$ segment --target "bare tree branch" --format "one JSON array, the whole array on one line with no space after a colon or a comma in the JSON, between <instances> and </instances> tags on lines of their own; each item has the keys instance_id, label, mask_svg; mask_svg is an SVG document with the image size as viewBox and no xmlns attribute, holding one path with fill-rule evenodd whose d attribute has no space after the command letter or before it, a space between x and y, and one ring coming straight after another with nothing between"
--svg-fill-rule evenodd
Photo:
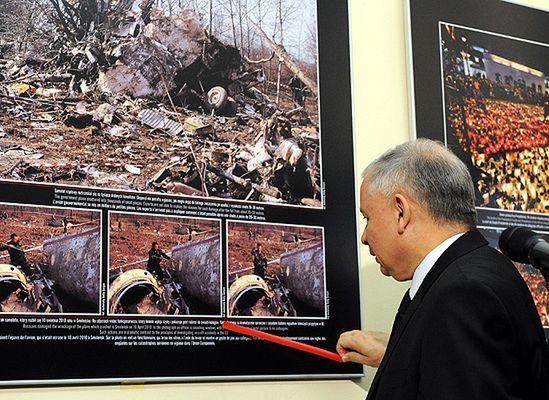
<instances>
[{"instance_id":1,"label":"bare tree branch","mask_svg":"<svg viewBox=\"0 0 549 400\"><path fill-rule=\"evenodd\" d=\"M272 60L275 54L274 50L269 57L264 59L256 60L252 60L246 56L242 54L243 59L248 63L251 64L260 64L268 62Z\"/></svg>"},{"instance_id":2,"label":"bare tree branch","mask_svg":"<svg viewBox=\"0 0 549 400\"><path fill-rule=\"evenodd\" d=\"M318 95L318 91L316 83L305 75L300 68L297 63L287 52L283 47L279 45L269 38L266 34L258 25L251 21L256 30L262 38L271 48L276 54L279 59L307 86L312 93L316 96Z\"/></svg>"}]
</instances>

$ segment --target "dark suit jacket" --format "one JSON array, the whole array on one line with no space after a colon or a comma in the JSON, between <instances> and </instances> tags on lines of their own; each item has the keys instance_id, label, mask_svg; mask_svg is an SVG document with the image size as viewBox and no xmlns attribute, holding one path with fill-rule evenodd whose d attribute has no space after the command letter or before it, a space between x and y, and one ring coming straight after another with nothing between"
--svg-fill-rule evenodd
<instances>
[{"instance_id":1,"label":"dark suit jacket","mask_svg":"<svg viewBox=\"0 0 549 400\"><path fill-rule=\"evenodd\" d=\"M427 275L417 294L395 326L384 357L369 391L367 400L405 400L410 399L433 400L489 400L518 399L549 400L549 350L534 303L527 287L517 270L508 259L492 248L476 229L463 235L445 251Z\"/></svg>"}]
</instances>

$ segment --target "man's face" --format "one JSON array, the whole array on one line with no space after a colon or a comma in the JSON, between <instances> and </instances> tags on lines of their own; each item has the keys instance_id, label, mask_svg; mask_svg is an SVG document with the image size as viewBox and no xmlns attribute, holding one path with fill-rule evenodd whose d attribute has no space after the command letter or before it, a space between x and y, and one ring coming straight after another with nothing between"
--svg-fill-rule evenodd
<instances>
[{"instance_id":1,"label":"man's face","mask_svg":"<svg viewBox=\"0 0 549 400\"><path fill-rule=\"evenodd\" d=\"M370 254L375 257L376 261L380 266L381 272L387 276L391 276L398 281L406 280L411 278L411 274L401 251L401 244L402 238L398 231L398 225L400 213L392 198L388 198L381 195L369 194L367 178L361 184L360 203L360 210L362 215L367 222L361 237L361 242L369 247Z\"/></svg>"},{"instance_id":2,"label":"man's face","mask_svg":"<svg viewBox=\"0 0 549 400\"><path fill-rule=\"evenodd\" d=\"M16 243L19 242L19 239L17 235L14 235L12 239L12 241Z\"/></svg>"},{"instance_id":3,"label":"man's face","mask_svg":"<svg viewBox=\"0 0 549 400\"><path fill-rule=\"evenodd\" d=\"M154 250L158 250L159 249L159 245L158 244L154 244L153 247Z\"/></svg>"}]
</instances>

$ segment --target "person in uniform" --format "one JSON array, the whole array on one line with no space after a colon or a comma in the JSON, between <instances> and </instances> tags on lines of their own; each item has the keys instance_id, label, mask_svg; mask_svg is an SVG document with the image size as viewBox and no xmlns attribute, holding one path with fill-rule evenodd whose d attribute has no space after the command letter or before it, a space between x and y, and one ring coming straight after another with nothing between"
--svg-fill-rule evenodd
<instances>
[{"instance_id":1,"label":"person in uniform","mask_svg":"<svg viewBox=\"0 0 549 400\"><path fill-rule=\"evenodd\" d=\"M19 238L15 232L10 235L10 240L4 245L0 247L0 251L7 250L9 254L10 258L10 263L15 266L18 267L28 276L32 275L31 267L28 263Z\"/></svg>"},{"instance_id":2,"label":"person in uniform","mask_svg":"<svg viewBox=\"0 0 549 400\"><path fill-rule=\"evenodd\" d=\"M163 269L161 265L161 259L164 258L167 260L170 260L170 258L164 251L159 248L158 242L153 242L150 249L148 253L147 270L148 271L153 274L159 279L164 279L164 274Z\"/></svg>"},{"instance_id":3,"label":"person in uniform","mask_svg":"<svg viewBox=\"0 0 549 400\"><path fill-rule=\"evenodd\" d=\"M267 259L265 255L262 251L262 246L258 243L254 249L252 249L251 253L253 257L254 274L263 278L265 277L265 272L267 265Z\"/></svg>"}]
</instances>

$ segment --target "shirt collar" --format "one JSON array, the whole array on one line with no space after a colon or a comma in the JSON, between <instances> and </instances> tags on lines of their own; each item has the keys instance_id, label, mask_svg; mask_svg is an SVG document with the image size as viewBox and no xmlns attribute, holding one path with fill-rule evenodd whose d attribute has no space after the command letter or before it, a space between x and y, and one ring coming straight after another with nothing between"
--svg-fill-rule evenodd
<instances>
[{"instance_id":1,"label":"shirt collar","mask_svg":"<svg viewBox=\"0 0 549 400\"><path fill-rule=\"evenodd\" d=\"M420 287L426 276L436 262L443 253L458 239L466 232L462 232L451 237L447 239L440 244L428 253L416 269L413 275L412 280L411 286L409 294L412 300L418 291Z\"/></svg>"}]
</instances>

